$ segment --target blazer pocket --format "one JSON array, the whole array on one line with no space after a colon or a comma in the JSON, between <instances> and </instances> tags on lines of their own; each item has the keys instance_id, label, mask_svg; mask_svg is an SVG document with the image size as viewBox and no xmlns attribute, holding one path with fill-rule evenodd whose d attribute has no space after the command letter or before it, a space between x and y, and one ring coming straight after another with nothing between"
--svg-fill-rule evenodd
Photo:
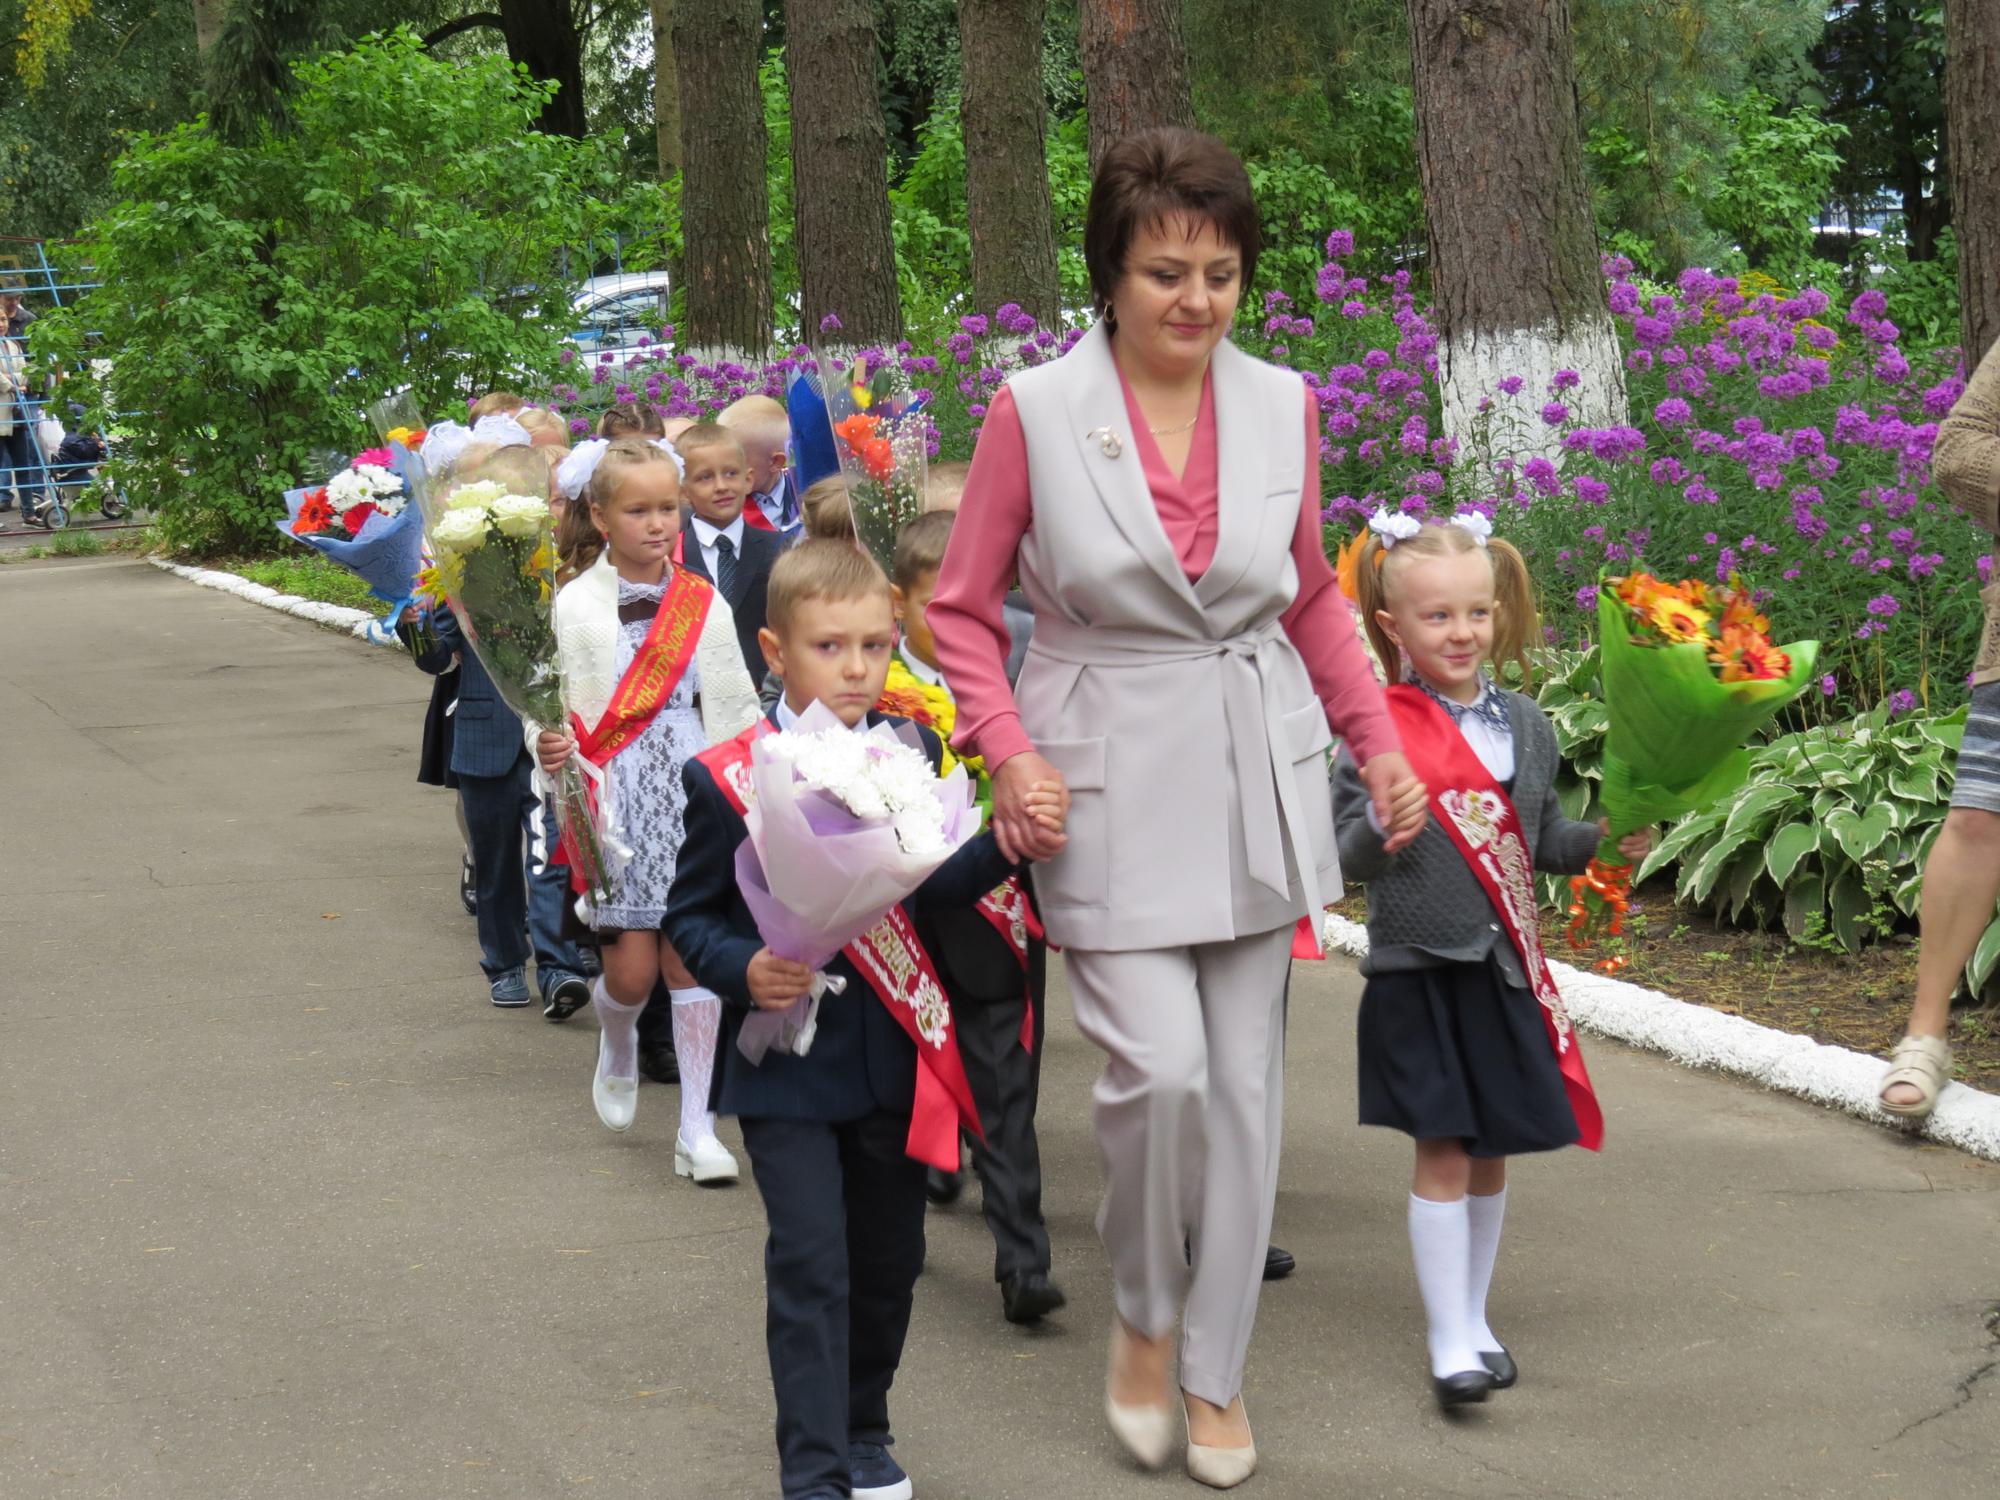
<instances>
[{"instance_id":1,"label":"blazer pocket","mask_svg":"<svg viewBox=\"0 0 2000 1500\"><path fill-rule=\"evenodd\" d=\"M457 718L462 719L490 719L493 715L493 702L488 698L468 698L461 696L457 701Z\"/></svg>"},{"instance_id":2,"label":"blazer pocket","mask_svg":"<svg viewBox=\"0 0 2000 1500\"><path fill-rule=\"evenodd\" d=\"M1072 797L1066 830L1068 841L1063 851L1051 860L1034 868L1036 894L1046 905L1099 908L1108 904L1112 830L1107 791L1107 741L1103 736L1087 739L1042 741L1035 747L1062 775Z\"/></svg>"}]
</instances>

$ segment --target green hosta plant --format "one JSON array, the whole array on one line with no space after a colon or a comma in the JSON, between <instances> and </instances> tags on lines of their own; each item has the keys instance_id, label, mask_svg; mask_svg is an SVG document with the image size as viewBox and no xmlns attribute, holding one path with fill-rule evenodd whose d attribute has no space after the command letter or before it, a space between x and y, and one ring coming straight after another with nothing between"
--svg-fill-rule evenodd
<instances>
[{"instance_id":1,"label":"green hosta plant","mask_svg":"<svg viewBox=\"0 0 2000 1500\"><path fill-rule=\"evenodd\" d=\"M1938 717L1891 718L1884 707L1856 719L1785 736L1754 752L1749 778L1730 798L1675 825L1641 867L1638 880L1677 864L1676 897L1734 920L1782 926L1794 941L1810 941L1823 932L1850 953L1916 916L1925 863L1949 807L1952 756L1963 734L1965 710ZM1969 988L1981 989L2000 961L2000 917L1986 931L1966 971Z\"/></svg>"}]
</instances>

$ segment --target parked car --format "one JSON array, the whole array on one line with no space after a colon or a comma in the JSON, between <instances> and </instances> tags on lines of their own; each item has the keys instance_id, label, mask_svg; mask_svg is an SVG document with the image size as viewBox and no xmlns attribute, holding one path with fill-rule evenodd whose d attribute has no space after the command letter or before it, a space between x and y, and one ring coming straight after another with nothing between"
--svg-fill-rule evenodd
<instances>
[{"instance_id":1,"label":"parked car","mask_svg":"<svg viewBox=\"0 0 2000 1500\"><path fill-rule=\"evenodd\" d=\"M664 353L659 334L668 317L669 275L663 271L596 276L585 282L572 299L575 329L567 337L577 346L579 358L598 365L608 353L612 367L622 368L657 350Z\"/></svg>"}]
</instances>

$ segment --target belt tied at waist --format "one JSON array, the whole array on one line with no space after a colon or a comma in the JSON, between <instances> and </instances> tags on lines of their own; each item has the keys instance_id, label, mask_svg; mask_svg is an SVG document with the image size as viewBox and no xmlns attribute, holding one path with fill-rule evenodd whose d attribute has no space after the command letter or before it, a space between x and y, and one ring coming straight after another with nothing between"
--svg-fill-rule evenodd
<instances>
[{"instance_id":1,"label":"belt tied at waist","mask_svg":"<svg viewBox=\"0 0 2000 1500\"><path fill-rule=\"evenodd\" d=\"M1283 717L1288 705L1279 702L1272 668L1291 648L1277 619L1227 639L1205 640L1116 627L1086 627L1052 614L1038 617L1028 653L1079 667L1121 669L1219 658L1225 726L1236 773L1248 873L1255 882L1285 899L1292 895L1285 864L1285 837L1289 839L1310 915L1323 910L1311 833L1305 826Z\"/></svg>"}]
</instances>

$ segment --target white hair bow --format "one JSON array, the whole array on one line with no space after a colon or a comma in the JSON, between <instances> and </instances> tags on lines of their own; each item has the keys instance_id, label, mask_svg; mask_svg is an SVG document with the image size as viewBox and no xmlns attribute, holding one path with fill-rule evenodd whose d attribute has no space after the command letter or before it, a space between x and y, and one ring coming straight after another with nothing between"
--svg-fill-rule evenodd
<instances>
[{"instance_id":1,"label":"white hair bow","mask_svg":"<svg viewBox=\"0 0 2000 1500\"><path fill-rule=\"evenodd\" d=\"M1454 514L1448 523L1468 532L1482 548L1487 547L1494 530L1490 517L1475 511L1465 511Z\"/></svg>"},{"instance_id":2,"label":"white hair bow","mask_svg":"<svg viewBox=\"0 0 2000 1500\"><path fill-rule=\"evenodd\" d=\"M1379 537L1384 550L1391 549L1400 542L1415 537L1420 532L1422 523L1418 519L1403 512L1391 512L1385 507L1380 507L1369 517L1368 528Z\"/></svg>"},{"instance_id":3,"label":"white hair bow","mask_svg":"<svg viewBox=\"0 0 2000 1500\"><path fill-rule=\"evenodd\" d=\"M452 420L441 421L429 428L419 454L427 470L437 474L451 465L474 443L484 443L499 447L531 445L531 435L513 416L503 413L490 413L478 419L471 428Z\"/></svg>"},{"instance_id":4,"label":"white hair bow","mask_svg":"<svg viewBox=\"0 0 2000 1500\"><path fill-rule=\"evenodd\" d=\"M593 437L577 445L558 467L555 475L557 484L566 497L581 499L612 440ZM673 461L679 474L685 477L685 462L672 445L660 437L647 440Z\"/></svg>"}]
</instances>

